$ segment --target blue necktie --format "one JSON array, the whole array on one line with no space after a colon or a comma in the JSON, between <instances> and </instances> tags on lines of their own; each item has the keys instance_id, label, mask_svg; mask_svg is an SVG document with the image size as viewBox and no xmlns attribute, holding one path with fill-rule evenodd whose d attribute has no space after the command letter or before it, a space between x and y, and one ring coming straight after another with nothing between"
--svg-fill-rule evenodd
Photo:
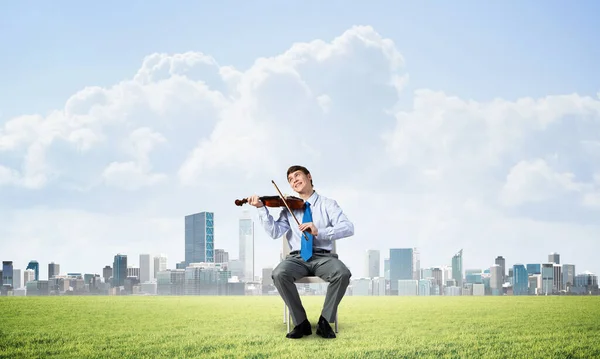
<instances>
[{"instance_id":1,"label":"blue necktie","mask_svg":"<svg viewBox=\"0 0 600 359\"><path fill-rule=\"evenodd\" d=\"M303 234L301 237L301 256L306 262L312 257L313 247L313 235L305 230L304 234L308 237L308 242ZM309 202L305 202L305 209L302 223L312 222L313 221Z\"/></svg>"}]
</instances>

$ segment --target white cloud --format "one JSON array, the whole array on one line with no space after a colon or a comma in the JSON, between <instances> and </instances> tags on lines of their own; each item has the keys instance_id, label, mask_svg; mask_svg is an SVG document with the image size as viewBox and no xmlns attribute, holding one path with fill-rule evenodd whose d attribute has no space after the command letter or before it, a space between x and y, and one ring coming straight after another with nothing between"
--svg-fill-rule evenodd
<instances>
[{"instance_id":1,"label":"white cloud","mask_svg":"<svg viewBox=\"0 0 600 359\"><path fill-rule=\"evenodd\" d=\"M504 186L501 193L501 200L508 205L518 205L525 202L532 201L543 201L568 191L580 191L584 188L574 181L574 175L571 173L557 173L552 170L544 160L539 159L532 161L521 161L511 169L507 177L507 181Z\"/></svg>"},{"instance_id":2,"label":"white cloud","mask_svg":"<svg viewBox=\"0 0 600 359\"><path fill-rule=\"evenodd\" d=\"M166 179L166 175L149 173L149 168L140 163L130 162L114 162L108 165L102 174L107 184L125 189L134 190L146 186L150 186L161 182Z\"/></svg>"},{"instance_id":3,"label":"white cloud","mask_svg":"<svg viewBox=\"0 0 600 359\"><path fill-rule=\"evenodd\" d=\"M588 192L584 195L583 202L584 205L589 207L594 208L600 209L600 173L595 173L594 178L593 189Z\"/></svg>"},{"instance_id":4,"label":"white cloud","mask_svg":"<svg viewBox=\"0 0 600 359\"><path fill-rule=\"evenodd\" d=\"M18 172L10 168L3 166L0 165L0 185L5 185L12 184L18 182Z\"/></svg>"},{"instance_id":5,"label":"white cloud","mask_svg":"<svg viewBox=\"0 0 600 359\"><path fill-rule=\"evenodd\" d=\"M165 136L146 127L142 127L133 131L128 138L123 144L123 152L134 158L137 161L117 162L113 162L109 164L103 172L102 175L106 183L112 186L130 190L135 190L145 186L151 186L163 182L167 179L167 175L160 173L151 173L152 166L149 159L149 154L156 145L166 142Z\"/></svg>"},{"instance_id":6,"label":"white cloud","mask_svg":"<svg viewBox=\"0 0 600 359\"><path fill-rule=\"evenodd\" d=\"M600 172L596 148L600 140L600 100L575 94L509 100L500 99L478 102L427 89L404 93L409 76L402 72L403 57L391 40L383 38L370 27L353 27L329 43L322 40L296 44L279 56L257 59L250 68L242 70L218 63L213 57L200 52L148 55L132 77L107 88L88 86L48 115L24 115L7 121L0 128L0 195L10 194L10 201L0 204L7 215L0 219L0 250L22 267L32 258L67 262L65 270L99 272L120 251L136 258L140 252L169 253L171 267L183 258L183 215L206 210L215 212L217 248L229 249L231 258L237 258L237 218L239 211L232 200L254 194L275 194L272 179L288 194L284 171L292 164L305 164L313 173L318 191L337 200L355 223L356 237L339 242L343 255L356 277L363 275L364 251L373 248L382 250L384 259L390 247L420 247L423 265L449 264L451 256L460 248L465 248L465 267L488 267L497 255L504 255L509 262L542 262L551 251L562 252L566 262L575 262L580 270L600 271L593 253L598 251L599 226L590 219L599 204L600 182L594 182L593 175ZM275 263L281 243L274 245L257 225L257 269ZM557 211L552 219L544 218L528 205L570 209L568 213ZM413 102L409 109L396 110L401 99L412 96ZM16 243L29 239L38 245L24 252Z\"/></svg>"},{"instance_id":7,"label":"white cloud","mask_svg":"<svg viewBox=\"0 0 600 359\"><path fill-rule=\"evenodd\" d=\"M545 156L551 149L547 146L539 148L536 139L545 145L547 140L562 140L551 130L567 128L565 135L576 133L579 129L572 125L573 119L568 116L576 116L576 122L586 126L589 121L593 127L597 127L600 114L600 100L575 95L561 96L550 96L538 100L527 98L512 102L499 99L486 103L481 103L465 100L439 92L428 90L418 90L415 94L412 111L402 111L397 114L396 129L385 137L391 157L399 164L416 163L436 166L449 163L467 166L477 165L486 168L497 166L502 161L515 161L540 149ZM580 145L573 142L573 147Z\"/></svg>"},{"instance_id":8,"label":"white cloud","mask_svg":"<svg viewBox=\"0 0 600 359\"><path fill-rule=\"evenodd\" d=\"M317 97L317 101L319 105L322 109L324 113L328 113L329 112L329 108L331 103L331 99L328 95L324 94Z\"/></svg>"}]
</instances>

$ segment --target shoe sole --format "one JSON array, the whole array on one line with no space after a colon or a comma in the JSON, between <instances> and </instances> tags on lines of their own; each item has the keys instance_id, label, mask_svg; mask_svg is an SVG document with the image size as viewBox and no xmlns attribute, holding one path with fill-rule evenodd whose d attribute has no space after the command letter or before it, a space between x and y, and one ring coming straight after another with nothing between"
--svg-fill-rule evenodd
<instances>
[{"instance_id":1,"label":"shoe sole","mask_svg":"<svg viewBox=\"0 0 600 359\"><path fill-rule=\"evenodd\" d=\"M323 335L323 333L319 330L321 329L317 329L316 334L326 339L332 339L336 338L335 333L333 337L327 336L327 337Z\"/></svg>"},{"instance_id":2,"label":"shoe sole","mask_svg":"<svg viewBox=\"0 0 600 359\"><path fill-rule=\"evenodd\" d=\"M310 329L306 332L304 332L303 331L302 336L298 337L291 337L287 335L286 334L286 338L293 339L299 339L305 336L307 336L312 335L312 331Z\"/></svg>"}]
</instances>

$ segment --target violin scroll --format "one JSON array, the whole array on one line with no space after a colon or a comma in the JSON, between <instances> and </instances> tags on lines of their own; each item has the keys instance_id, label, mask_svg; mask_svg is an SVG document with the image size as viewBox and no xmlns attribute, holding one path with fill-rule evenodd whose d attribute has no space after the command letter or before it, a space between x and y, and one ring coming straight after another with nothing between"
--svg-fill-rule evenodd
<instances>
[{"instance_id":1,"label":"violin scroll","mask_svg":"<svg viewBox=\"0 0 600 359\"><path fill-rule=\"evenodd\" d=\"M235 201L235 205L237 206L241 206L249 201L247 200L249 199L245 198L243 199L236 199Z\"/></svg>"}]
</instances>

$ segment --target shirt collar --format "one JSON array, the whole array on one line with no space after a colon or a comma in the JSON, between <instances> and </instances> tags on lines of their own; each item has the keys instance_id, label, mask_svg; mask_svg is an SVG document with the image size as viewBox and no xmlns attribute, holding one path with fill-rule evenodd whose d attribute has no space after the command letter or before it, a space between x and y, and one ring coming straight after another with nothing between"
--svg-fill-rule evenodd
<instances>
[{"instance_id":1,"label":"shirt collar","mask_svg":"<svg viewBox=\"0 0 600 359\"><path fill-rule=\"evenodd\" d=\"M314 205L318 198L319 197L316 191L314 191L310 197L305 201L308 202L309 202L311 206L315 206Z\"/></svg>"}]
</instances>

